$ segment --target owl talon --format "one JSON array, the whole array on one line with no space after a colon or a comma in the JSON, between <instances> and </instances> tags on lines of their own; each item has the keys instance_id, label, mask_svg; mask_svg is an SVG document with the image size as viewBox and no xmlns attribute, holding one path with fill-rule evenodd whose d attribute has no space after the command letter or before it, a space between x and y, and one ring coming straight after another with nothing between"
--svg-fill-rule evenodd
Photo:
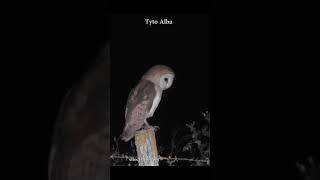
<instances>
[{"instance_id":1,"label":"owl talon","mask_svg":"<svg viewBox=\"0 0 320 180\"><path fill-rule=\"evenodd\" d=\"M151 129L151 128L155 130L155 132L161 129L160 128L159 126L148 126L144 129Z\"/></svg>"},{"instance_id":2,"label":"owl talon","mask_svg":"<svg viewBox=\"0 0 320 180\"><path fill-rule=\"evenodd\" d=\"M161 129L160 128L159 126L151 126L151 128L154 128L155 132Z\"/></svg>"},{"instance_id":3,"label":"owl talon","mask_svg":"<svg viewBox=\"0 0 320 180\"><path fill-rule=\"evenodd\" d=\"M145 123L144 126L143 130L144 129L148 129L152 128L156 131L160 130L160 127L158 126L152 126L147 123Z\"/></svg>"}]
</instances>

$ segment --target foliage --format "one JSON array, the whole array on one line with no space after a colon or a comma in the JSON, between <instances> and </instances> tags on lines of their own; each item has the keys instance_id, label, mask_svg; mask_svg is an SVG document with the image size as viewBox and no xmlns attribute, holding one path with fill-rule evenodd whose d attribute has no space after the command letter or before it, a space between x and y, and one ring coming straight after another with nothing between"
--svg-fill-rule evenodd
<instances>
[{"instance_id":1,"label":"foliage","mask_svg":"<svg viewBox=\"0 0 320 180\"><path fill-rule=\"evenodd\" d=\"M202 114L204 118L197 122L194 121L185 125L189 129L189 133L179 138L178 143L174 143L175 139L172 139L173 143L170 143L174 146L179 146L177 147L173 147L169 157L174 156L172 155L187 158L190 160L178 161L174 158L171 160L167 160L166 163L170 166L182 166L186 165L195 166L210 166L210 115L208 111Z\"/></svg>"},{"instance_id":2,"label":"foliage","mask_svg":"<svg viewBox=\"0 0 320 180\"><path fill-rule=\"evenodd\" d=\"M320 165L316 158L312 156L309 156L306 160L306 162L304 163L297 162L297 164L296 165L300 173L300 174L304 180L316 180L320 179Z\"/></svg>"},{"instance_id":3,"label":"foliage","mask_svg":"<svg viewBox=\"0 0 320 180\"><path fill-rule=\"evenodd\" d=\"M204 118L199 121L195 122L187 123L185 128L183 129L185 133L179 136L177 131L171 140L171 149L170 154L165 157L160 156L165 154L166 146L159 146L160 161L160 165L167 166L210 166L210 115L208 111L202 114ZM137 161L132 161L137 154L135 148L133 141L131 141L131 148L132 152L123 154L121 154L119 150L118 139L114 138L113 142L111 161L112 166L136 166L138 165Z\"/></svg>"}]
</instances>

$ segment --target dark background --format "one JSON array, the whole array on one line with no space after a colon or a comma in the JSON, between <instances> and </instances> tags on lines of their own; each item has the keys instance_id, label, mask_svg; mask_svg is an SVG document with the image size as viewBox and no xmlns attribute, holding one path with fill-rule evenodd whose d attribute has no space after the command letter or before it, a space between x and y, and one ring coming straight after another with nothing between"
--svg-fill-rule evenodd
<instances>
[{"instance_id":1,"label":"dark background","mask_svg":"<svg viewBox=\"0 0 320 180\"><path fill-rule=\"evenodd\" d=\"M104 47L108 38L108 21L107 14L103 12L94 14L90 12L78 12L65 10L60 7L52 11L46 11L33 13L20 14L15 18L11 17L10 24L4 27L9 29L11 33L4 33L7 37L6 47L15 47L7 51L5 49L4 53L8 54L1 66L4 79L3 83L4 91L2 101L6 108L3 115L3 124L1 127L3 135L3 148L2 159L5 166L4 173L8 173L8 179L47 179L48 159L53 129L53 125L56 119L61 104L64 97L70 88L81 79L94 63L100 50Z\"/></svg>"},{"instance_id":2,"label":"dark background","mask_svg":"<svg viewBox=\"0 0 320 180\"><path fill-rule=\"evenodd\" d=\"M112 66L111 75L111 137L118 137L122 132L125 120L124 117L127 99L130 91L139 81L142 75L152 66L158 64L163 64L172 68L175 72L175 78L172 87L163 92L162 99L153 117L147 121L152 125L156 125L160 127L160 131L157 132L159 146L169 148L174 131L180 131L186 128L185 124L194 121L199 121L203 119L202 113L206 111L210 111L209 107L210 99L209 95L213 91L209 89L211 82L209 81L211 68L209 60L209 15L180 15L172 14L132 15L116 15L112 16L111 40L112 44L111 51L111 62ZM172 20L173 24L159 24L150 26L145 23L145 18L158 20L165 19ZM119 148L125 153L128 150Z\"/></svg>"},{"instance_id":3,"label":"dark background","mask_svg":"<svg viewBox=\"0 0 320 180\"><path fill-rule=\"evenodd\" d=\"M222 175L226 180L238 176L253 179L297 179L297 170L295 164L298 160L302 160L311 154L318 158L320 150L318 140L320 138L318 104L319 99L317 82L318 72L315 60L319 55L315 52L314 39L320 39L315 36L316 32L313 22L311 12L304 15L293 11L274 8L272 13L266 8L254 8L248 11L237 10L240 3L232 7L226 8L217 11L215 22L217 26L214 39L217 41L215 55L218 60L213 64L217 67L217 95L217 104L219 115L216 121L216 139L217 149L215 153L216 163L220 165L217 169L217 174Z\"/></svg>"}]
</instances>

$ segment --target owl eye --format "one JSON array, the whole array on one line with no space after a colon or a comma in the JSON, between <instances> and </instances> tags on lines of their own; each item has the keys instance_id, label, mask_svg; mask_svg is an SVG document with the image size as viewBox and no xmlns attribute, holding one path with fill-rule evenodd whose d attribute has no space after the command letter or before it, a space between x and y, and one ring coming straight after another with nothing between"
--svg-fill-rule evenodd
<instances>
[{"instance_id":1,"label":"owl eye","mask_svg":"<svg viewBox=\"0 0 320 180\"><path fill-rule=\"evenodd\" d=\"M168 78L164 78L165 82L168 83Z\"/></svg>"}]
</instances>

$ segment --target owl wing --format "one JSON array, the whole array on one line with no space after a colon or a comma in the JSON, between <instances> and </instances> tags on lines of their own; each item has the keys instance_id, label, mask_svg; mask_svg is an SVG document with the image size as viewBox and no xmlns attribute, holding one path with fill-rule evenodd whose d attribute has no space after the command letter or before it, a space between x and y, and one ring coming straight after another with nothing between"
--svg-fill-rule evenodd
<instances>
[{"instance_id":1,"label":"owl wing","mask_svg":"<svg viewBox=\"0 0 320 180\"><path fill-rule=\"evenodd\" d=\"M126 118L126 122L122 135L122 139L126 141L130 140L135 135L136 131L140 129L143 125L145 119L146 119L149 112L152 106L154 98L155 98L156 94L156 90L155 86L151 81L145 80L141 80L135 88L130 92L127 103L125 117Z\"/></svg>"}]
</instances>

